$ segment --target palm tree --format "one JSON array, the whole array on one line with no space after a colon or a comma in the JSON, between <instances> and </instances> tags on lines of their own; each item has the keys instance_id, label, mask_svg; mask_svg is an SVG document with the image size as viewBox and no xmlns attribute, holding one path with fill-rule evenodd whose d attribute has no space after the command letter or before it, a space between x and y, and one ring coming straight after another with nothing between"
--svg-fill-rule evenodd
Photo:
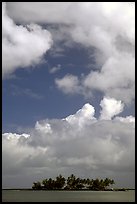
<instances>
[{"instance_id":1,"label":"palm tree","mask_svg":"<svg viewBox=\"0 0 137 204\"><path fill-rule=\"evenodd\" d=\"M75 189L76 179L76 178L72 173L69 178L68 176L67 183L67 187L70 189Z\"/></svg>"},{"instance_id":2,"label":"palm tree","mask_svg":"<svg viewBox=\"0 0 137 204\"><path fill-rule=\"evenodd\" d=\"M111 185L115 184L114 180L112 179L110 182Z\"/></svg>"},{"instance_id":3,"label":"palm tree","mask_svg":"<svg viewBox=\"0 0 137 204\"><path fill-rule=\"evenodd\" d=\"M97 178L93 181L92 190L99 190L100 186L100 182L98 178Z\"/></svg>"},{"instance_id":4,"label":"palm tree","mask_svg":"<svg viewBox=\"0 0 137 204\"><path fill-rule=\"evenodd\" d=\"M60 175L56 177L55 184L55 188L60 189L62 189L64 187L65 183L65 179L60 173Z\"/></svg>"},{"instance_id":5,"label":"palm tree","mask_svg":"<svg viewBox=\"0 0 137 204\"><path fill-rule=\"evenodd\" d=\"M88 184L90 184L90 179L88 177L86 180L86 184L90 185Z\"/></svg>"},{"instance_id":6,"label":"palm tree","mask_svg":"<svg viewBox=\"0 0 137 204\"><path fill-rule=\"evenodd\" d=\"M43 186L44 184L44 189L51 190L53 190L55 187L55 181L51 178L47 179L44 179L42 182Z\"/></svg>"},{"instance_id":7,"label":"palm tree","mask_svg":"<svg viewBox=\"0 0 137 204\"><path fill-rule=\"evenodd\" d=\"M54 180L51 179L53 178L49 178L48 183L48 190L53 190L54 188L54 182L55 184Z\"/></svg>"},{"instance_id":8,"label":"palm tree","mask_svg":"<svg viewBox=\"0 0 137 204\"><path fill-rule=\"evenodd\" d=\"M112 180L108 178L107 177L104 181L105 190L110 184L113 185L115 183L113 179Z\"/></svg>"},{"instance_id":9,"label":"palm tree","mask_svg":"<svg viewBox=\"0 0 137 204\"><path fill-rule=\"evenodd\" d=\"M46 189L47 189L48 179L44 179L42 182L43 186L44 184L43 188Z\"/></svg>"},{"instance_id":10,"label":"palm tree","mask_svg":"<svg viewBox=\"0 0 137 204\"><path fill-rule=\"evenodd\" d=\"M42 189L41 182L37 181L39 182L33 182L33 184L32 189L37 190L41 190Z\"/></svg>"},{"instance_id":11,"label":"palm tree","mask_svg":"<svg viewBox=\"0 0 137 204\"><path fill-rule=\"evenodd\" d=\"M65 184L66 179L60 174L61 175L57 176L55 180L51 179L53 178L45 179L42 181L43 187L39 181L33 183L32 188L32 189L37 190L45 189L48 190L61 189L65 189L69 190L71 189L75 190L78 189L82 189L83 187L87 189L94 190L107 190L107 187L114 184L115 183L113 179L111 179L107 178L103 180L104 179L99 180L97 177L95 180L91 179L91 181L89 178L85 179L77 178L72 174L67 178L66 187Z\"/></svg>"},{"instance_id":12,"label":"palm tree","mask_svg":"<svg viewBox=\"0 0 137 204\"><path fill-rule=\"evenodd\" d=\"M99 189L101 190L105 190L105 186L104 181L103 179L100 180L100 184L99 187L100 185Z\"/></svg>"}]
</instances>

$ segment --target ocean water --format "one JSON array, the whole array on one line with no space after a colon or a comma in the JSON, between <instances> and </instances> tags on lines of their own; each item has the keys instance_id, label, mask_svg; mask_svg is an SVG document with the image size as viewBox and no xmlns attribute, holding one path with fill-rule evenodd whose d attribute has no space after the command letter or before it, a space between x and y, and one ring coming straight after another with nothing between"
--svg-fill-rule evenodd
<instances>
[{"instance_id":1,"label":"ocean water","mask_svg":"<svg viewBox=\"0 0 137 204\"><path fill-rule=\"evenodd\" d=\"M19 190L2 190L2 202L135 202L135 192L134 190L124 191L39 191Z\"/></svg>"}]
</instances>

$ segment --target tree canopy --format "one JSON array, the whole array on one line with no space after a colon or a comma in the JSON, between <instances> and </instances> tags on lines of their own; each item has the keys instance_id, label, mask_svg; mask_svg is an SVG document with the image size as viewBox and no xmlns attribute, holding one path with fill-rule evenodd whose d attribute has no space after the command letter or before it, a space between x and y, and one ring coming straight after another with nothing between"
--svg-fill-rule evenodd
<instances>
[{"instance_id":1,"label":"tree canopy","mask_svg":"<svg viewBox=\"0 0 137 204\"><path fill-rule=\"evenodd\" d=\"M79 190L84 189L100 191L101 190L107 190L109 186L115 184L114 180L109 178L101 179L95 178L97 179L91 179L87 178L82 179L78 177L78 178L73 174L70 175L67 179L60 174L60 175L55 178L56 179L48 178L50 179L45 178L42 182L38 181L37 182L33 182L32 189L35 190L62 190L60 189L69 190Z\"/></svg>"}]
</instances>

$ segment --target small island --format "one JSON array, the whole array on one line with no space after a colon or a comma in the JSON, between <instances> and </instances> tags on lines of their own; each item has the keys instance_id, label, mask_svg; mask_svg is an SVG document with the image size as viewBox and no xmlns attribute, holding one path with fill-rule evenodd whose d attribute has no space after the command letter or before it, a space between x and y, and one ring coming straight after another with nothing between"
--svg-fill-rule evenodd
<instances>
[{"instance_id":1,"label":"small island","mask_svg":"<svg viewBox=\"0 0 137 204\"><path fill-rule=\"evenodd\" d=\"M102 179L100 178L93 179L85 178L81 178L77 177L73 174L72 174L67 178L63 177L60 173L55 179L51 178L46 178L41 181L42 182L38 181L34 182L31 188L11 189L3 189L2 194L2 198L3 202L38 202L87 202L87 200L91 202L104 202L108 201L113 202L127 202L134 201L135 197L135 190L134 189L124 188L112 188L112 185L115 184L114 180L109 178ZM122 192L116 192L118 191L124 191ZM25 195L30 195L28 196Z\"/></svg>"},{"instance_id":2,"label":"small island","mask_svg":"<svg viewBox=\"0 0 137 204\"><path fill-rule=\"evenodd\" d=\"M102 191L113 190L112 186L111 188L109 187L116 183L114 181L114 180L109 178L101 179L95 178L97 179L91 179L87 178L82 179L78 177L78 178L73 174L70 175L67 179L65 178L60 174L60 175L55 178L57 179L48 178L50 179L44 179L41 183L40 181L34 182L33 181L32 189L35 190L85 190Z\"/></svg>"}]
</instances>

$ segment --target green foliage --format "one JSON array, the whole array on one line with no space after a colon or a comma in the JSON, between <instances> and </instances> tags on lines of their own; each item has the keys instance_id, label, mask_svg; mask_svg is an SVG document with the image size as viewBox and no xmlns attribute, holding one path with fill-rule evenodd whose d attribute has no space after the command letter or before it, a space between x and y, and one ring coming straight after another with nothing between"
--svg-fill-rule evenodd
<instances>
[{"instance_id":1,"label":"green foliage","mask_svg":"<svg viewBox=\"0 0 137 204\"><path fill-rule=\"evenodd\" d=\"M38 180L38 182L34 182L32 188L34 190L41 190L42 188L41 184Z\"/></svg>"},{"instance_id":2,"label":"green foliage","mask_svg":"<svg viewBox=\"0 0 137 204\"><path fill-rule=\"evenodd\" d=\"M114 184L115 183L114 180L108 178L102 179L97 179L99 178L93 179L86 178L88 179L75 178L77 177L73 174L71 174L66 180L60 173L59 177L58 175L54 181L52 178L46 179L43 180L42 183L38 181L39 182L34 182L32 188L35 190L42 190L40 189L47 190L55 190L59 189L70 190L75 190L86 189L98 191L103 190L107 190L109 186Z\"/></svg>"},{"instance_id":3,"label":"green foliage","mask_svg":"<svg viewBox=\"0 0 137 204\"><path fill-rule=\"evenodd\" d=\"M56 177L55 184L55 188L58 189L62 189L63 188L65 184L65 180L67 180L61 175L60 175Z\"/></svg>"}]
</instances>

